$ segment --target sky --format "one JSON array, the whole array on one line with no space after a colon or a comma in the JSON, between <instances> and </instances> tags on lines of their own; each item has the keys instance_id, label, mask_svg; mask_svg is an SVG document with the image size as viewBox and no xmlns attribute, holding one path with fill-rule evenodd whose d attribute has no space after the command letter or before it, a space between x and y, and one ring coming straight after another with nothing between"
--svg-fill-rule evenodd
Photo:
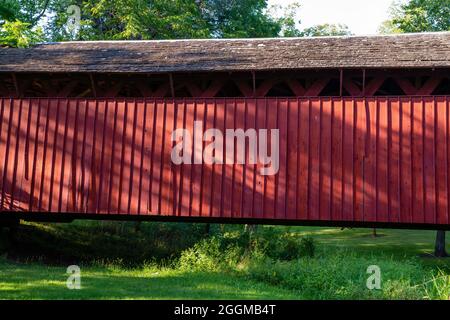
<instances>
[{"instance_id":1,"label":"sky","mask_svg":"<svg viewBox=\"0 0 450 320\"><path fill-rule=\"evenodd\" d=\"M300 29L323 23L346 24L352 33L358 35L376 34L381 23L389 18L389 8L394 0L296 0L269 0L269 5L281 5L285 6L293 2L297 2L301 5L298 16L301 21Z\"/></svg>"}]
</instances>

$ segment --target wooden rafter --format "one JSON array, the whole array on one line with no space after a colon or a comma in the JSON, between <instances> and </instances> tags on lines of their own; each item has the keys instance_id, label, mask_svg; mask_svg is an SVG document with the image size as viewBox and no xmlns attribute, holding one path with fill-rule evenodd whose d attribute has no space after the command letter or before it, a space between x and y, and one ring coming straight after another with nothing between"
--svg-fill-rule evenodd
<instances>
[{"instance_id":1,"label":"wooden rafter","mask_svg":"<svg viewBox=\"0 0 450 320\"><path fill-rule=\"evenodd\" d=\"M431 76L421 87L417 87L412 84L411 81L406 78L396 77L394 77L394 78L396 82L400 87L403 91L405 95L431 95L432 93L437 87L440 83L442 81L443 77L437 76Z\"/></svg>"},{"instance_id":2,"label":"wooden rafter","mask_svg":"<svg viewBox=\"0 0 450 320\"><path fill-rule=\"evenodd\" d=\"M214 79L205 91L202 92L201 97L215 97L220 90L222 89L226 82L226 79L220 78L216 79Z\"/></svg>"},{"instance_id":3,"label":"wooden rafter","mask_svg":"<svg viewBox=\"0 0 450 320\"><path fill-rule=\"evenodd\" d=\"M362 89L357 85L354 82L351 78L344 78L342 85L349 94L353 96L373 96L379 89L386 79L386 77L382 76L377 76L365 85Z\"/></svg>"},{"instance_id":4,"label":"wooden rafter","mask_svg":"<svg viewBox=\"0 0 450 320\"><path fill-rule=\"evenodd\" d=\"M78 84L79 83L78 80L72 80L64 86L64 88L60 90L57 94L58 97L68 97L70 94L75 88Z\"/></svg>"},{"instance_id":5,"label":"wooden rafter","mask_svg":"<svg viewBox=\"0 0 450 320\"><path fill-rule=\"evenodd\" d=\"M344 78L343 83L342 82L343 87L350 95L355 96L361 96L363 91L362 89L357 86L351 78Z\"/></svg>"},{"instance_id":6,"label":"wooden rafter","mask_svg":"<svg viewBox=\"0 0 450 320\"><path fill-rule=\"evenodd\" d=\"M243 95L243 96L250 97L254 96L254 91L250 85L243 79L237 78L239 79L235 79L234 81L239 89Z\"/></svg>"},{"instance_id":7,"label":"wooden rafter","mask_svg":"<svg viewBox=\"0 0 450 320\"><path fill-rule=\"evenodd\" d=\"M438 76L434 76L429 78L417 92L416 94L419 95L431 95L435 89L436 89L443 79L443 78Z\"/></svg>"},{"instance_id":8,"label":"wooden rafter","mask_svg":"<svg viewBox=\"0 0 450 320\"><path fill-rule=\"evenodd\" d=\"M104 96L107 97L116 97L118 93L119 93L122 88L124 83L123 80L121 80L116 83L110 88L105 92Z\"/></svg>"},{"instance_id":9,"label":"wooden rafter","mask_svg":"<svg viewBox=\"0 0 450 320\"><path fill-rule=\"evenodd\" d=\"M170 88L168 83L163 83L157 87L151 94L152 97L165 97L168 93Z\"/></svg>"},{"instance_id":10,"label":"wooden rafter","mask_svg":"<svg viewBox=\"0 0 450 320\"><path fill-rule=\"evenodd\" d=\"M304 95L305 96L319 96L321 92L329 82L330 80L330 78L321 78L312 83L310 87L307 89Z\"/></svg>"},{"instance_id":11,"label":"wooden rafter","mask_svg":"<svg viewBox=\"0 0 450 320\"><path fill-rule=\"evenodd\" d=\"M298 80L294 79L288 79L287 78L286 83L291 90L295 96L301 96L305 95L306 91L304 87L302 86Z\"/></svg>"},{"instance_id":12,"label":"wooden rafter","mask_svg":"<svg viewBox=\"0 0 450 320\"><path fill-rule=\"evenodd\" d=\"M378 76L374 78L371 81L366 84L364 90L363 95L366 96L373 96L380 88L385 81L386 79L386 77L382 76Z\"/></svg>"}]
</instances>

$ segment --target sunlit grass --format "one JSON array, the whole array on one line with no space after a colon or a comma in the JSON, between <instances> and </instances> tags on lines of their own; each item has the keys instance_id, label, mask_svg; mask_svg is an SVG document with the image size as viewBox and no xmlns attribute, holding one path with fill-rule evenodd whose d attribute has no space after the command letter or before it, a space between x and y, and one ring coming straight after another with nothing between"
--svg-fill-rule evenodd
<instances>
[{"instance_id":1,"label":"sunlit grass","mask_svg":"<svg viewBox=\"0 0 450 320\"><path fill-rule=\"evenodd\" d=\"M202 269L185 267L181 269L175 262L183 250L190 248L203 237L203 225L163 224L155 228L154 224L143 224L139 232L134 231L132 223L107 223L84 221L77 221L70 224L50 224L26 223L22 225L17 244L9 258L0 257L0 299L340 299L344 298L367 299L447 299L449 289L450 259L437 259L424 256L433 252L435 231L377 229L378 237L372 237L372 229L348 229L320 227L259 227L257 233L272 230L271 237L277 237L287 233L294 237L312 237L317 245L315 257L289 261L270 261L262 262L245 259L225 268ZM364 284L367 278L366 267L371 264L381 265L383 274L383 289L379 291L369 291ZM66 267L71 264L78 264L81 268L81 290L69 290L66 286ZM243 226L227 226L211 225L211 232L226 234L230 237L237 236L242 232Z\"/></svg>"}]
</instances>

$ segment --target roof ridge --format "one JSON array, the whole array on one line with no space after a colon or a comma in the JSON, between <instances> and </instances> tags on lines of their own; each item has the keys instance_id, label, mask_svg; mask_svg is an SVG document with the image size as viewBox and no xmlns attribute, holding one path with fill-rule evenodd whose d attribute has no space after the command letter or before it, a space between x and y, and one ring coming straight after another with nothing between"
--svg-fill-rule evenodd
<instances>
[{"instance_id":1,"label":"roof ridge","mask_svg":"<svg viewBox=\"0 0 450 320\"><path fill-rule=\"evenodd\" d=\"M450 31L442 31L438 32L428 32L406 33L380 34L356 35L334 36L297 37L278 37L256 38L206 38L184 39L163 39L141 40L99 40L77 41L44 42L38 44L41 45L57 44L102 43L147 43L170 42L224 42L245 41L252 42L274 40L286 41L303 40L339 39L375 38L403 37L420 36L437 36L446 35L450 36Z\"/></svg>"}]
</instances>

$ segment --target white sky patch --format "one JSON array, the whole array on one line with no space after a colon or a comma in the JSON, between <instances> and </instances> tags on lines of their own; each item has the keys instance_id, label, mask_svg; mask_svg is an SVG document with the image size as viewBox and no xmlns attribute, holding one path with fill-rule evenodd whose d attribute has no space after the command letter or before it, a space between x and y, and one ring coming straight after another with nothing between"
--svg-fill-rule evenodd
<instances>
[{"instance_id":1,"label":"white sky patch","mask_svg":"<svg viewBox=\"0 0 450 320\"><path fill-rule=\"evenodd\" d=\"M299 11L297 16L301 21L300 29L315 25L327 23L338 24L346 24L352 33L358 35L363 35L376 34L381 23L389 18L389 8L394 0L297 0L269 0L269 5L280 5L285 6L293 2L298 2L302 6L297 10Z\"/></svg>"}]
</instances>

